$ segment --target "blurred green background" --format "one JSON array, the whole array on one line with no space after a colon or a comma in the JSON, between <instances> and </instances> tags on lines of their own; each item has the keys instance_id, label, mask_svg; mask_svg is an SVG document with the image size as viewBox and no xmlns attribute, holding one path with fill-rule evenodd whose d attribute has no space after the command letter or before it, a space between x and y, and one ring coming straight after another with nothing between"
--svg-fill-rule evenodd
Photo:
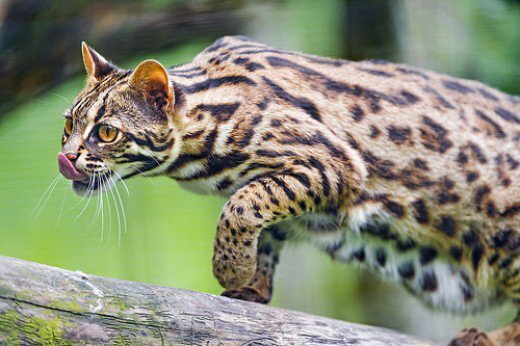
<instances>
[{"instance_id":1,"label":"blurred green background","mask_svg":"<svg viewBox=\"0 0 520 346\"><path fill-rule=\"evenodd\" d=\"M5 1L0 3L0 159L0 254L93 274L219 294L221 290L211 272L212 240L223 199L209 196L198 196L180 189L174 181L166 178L128 180L129 195L119 186L126 212L127 230L118 241L118 226L113 202L111 217L105 200L104 225L95 217L97 198L89 203L70 192L70 183L59 177L51 194L43 194L58 174L56 160L63 124L61 115L81 88L84 80L81 62L80 41L85 40L101 53L123 67L133 67L144 58L155 58L168 66L188 61L216 38L225 34L243 34L280 48L355 60L377 58L402 62L466 78L477 79L512 94L520 93L520 5L518 1L486 0L342 1L334 0L239 1L27 1ZM476 325L488 329L504 324L513 317L512 308L505 306L470 318L430 311L399 287L352 267L332 262L329 257L312 248L300 244L286 246L276 275L273 305L345 320L389 327L434 340L446 341L464 326Z\"/></svg>"}]
</instances>

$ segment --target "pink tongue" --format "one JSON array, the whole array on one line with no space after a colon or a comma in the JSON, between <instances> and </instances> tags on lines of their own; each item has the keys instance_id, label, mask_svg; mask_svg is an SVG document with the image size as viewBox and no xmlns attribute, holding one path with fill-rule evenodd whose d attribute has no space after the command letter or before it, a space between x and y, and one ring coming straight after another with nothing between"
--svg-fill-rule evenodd
<instances>
[{"instance_id":1,"label":"pink tongue","mask_svg":"<svg viewBox=\"0 0 520 346\"><path fill-rule=\"evenodd\" d=\"M70 160L62 153L58 153L58 161L59 169L62 175L68 179L75 181L84 182L88 182L88 177L87 175L76 170L76 169Z\"/></svg>"}]
</instances>

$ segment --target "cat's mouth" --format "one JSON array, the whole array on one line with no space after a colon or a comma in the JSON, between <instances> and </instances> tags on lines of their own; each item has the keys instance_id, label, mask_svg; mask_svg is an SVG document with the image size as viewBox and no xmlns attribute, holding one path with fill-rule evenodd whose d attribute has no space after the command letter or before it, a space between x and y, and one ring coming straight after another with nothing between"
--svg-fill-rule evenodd
<instances>
[{"instance_id":1,"label":"cat's mouth","mask_svg":"<svg viewBox=\"0 0 520 346\"><path fill-rule=\"evenodd\" d=\"M72 181L72 185L73 191L79 195L83 195L86 193L96 192L102 188L105 187L109 188L115 183L111 172L88 174L77 170L73 163L62 153L58 153L58 164L60 172L64 177ZM114 183L110 184L110 182Z\"/></svg>"}]
</instances>

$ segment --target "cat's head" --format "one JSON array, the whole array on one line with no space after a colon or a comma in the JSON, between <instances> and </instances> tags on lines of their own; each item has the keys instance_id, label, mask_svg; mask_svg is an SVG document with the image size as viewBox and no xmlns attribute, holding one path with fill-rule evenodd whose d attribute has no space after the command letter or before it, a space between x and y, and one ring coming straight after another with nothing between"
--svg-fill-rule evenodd
<instances>
[{"instance_id":1,"label":"cat's head","mask_svg":"<svg viewBox=\"0 0 520 346\"><path fill-rule=\"evenodd\" d=\"M82 47L83 59L88 76L86 84L65 114L65 123L62 139L62 149L58 156L59 171L67 178L73 181L73 190L81 195L88 191L96 192L112 187L116 181L140 174L160 174L164 171L166 164L175 157L180 149L180 138L182 94L176 92L165 68L156 60L147 60L141 63L133 70L126 70L116 67L83 42Z\"/></svg>"}]
</instances>

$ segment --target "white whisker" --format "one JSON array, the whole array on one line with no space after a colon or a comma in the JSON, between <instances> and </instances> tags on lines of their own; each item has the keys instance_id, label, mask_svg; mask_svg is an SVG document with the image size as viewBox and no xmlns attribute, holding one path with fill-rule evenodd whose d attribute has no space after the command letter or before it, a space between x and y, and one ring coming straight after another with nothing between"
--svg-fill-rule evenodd
<instances>
[{"instance_id":1,"label":"white whisker","mask_svg":"<svg viewBox=\"0 0 520 346\"><path fill-rule=\"evenodd\" d=\"M103 180L101 175L100 178L100 183L99 185L100 193L101 213L101 237L99 246L100 246L101 248L104 237L104 212L103 193L103 184L104 186Z\"/></svg>"},{"instance_id":2,"label":"white whisker","mask_svg":"<svg viewBox=\"0 0 520 346\"><path fill-rule=\"evenodd\" d=\"M34 219L37 219L40 214L43 210L48 202L48 201L54 190L62 175L58 175L44 193L44 194L33 211L31 215L33 214L37 207L41 204L38 211L34 217ZM42 199L46 194L47 196L42 204L41 203Z\"/></svg>"},{"instance_id":3,"label":"white whisker","mask_svg":"<svg viewBox=\"0 0 520 346\"><path fill-rule=\"evenodd\" d=\"M118 245L120 248L121 242L121 223L119 209L118 204L116 200L114 192L110 188L110 192L112 196L112 198L114 202L114 206L116 211L118 226ZM113 176L109 176L109 180L113 183L113 189L116 189L117 192L117 190L116 185L112 177Z\"/></svg>"},{"instance_id":4,"label":"white whisker","mask_svg":"<svg viewBox=\"0 0 520 346\"><path fill-rule=\"evenodd\" d=\"M74 221L78 220L79 218L84 212L87 208L90 203L90 202L92 199L92 190L88 192L88 197L87 201L79 214L75 217Z\"/></svg>"},{"instance_id":5,"label":"white whisker","mask_svg":"<svg viewBox=\"0 0 520 346\"><path fill-rule=\"evenodd\" d=\"M69 189L66 189L64 193L64 194L61 205L60 209L55 226L53 232L53 234L55 234L60 220L61 218L62 213L64 206L67 195L69 191Z\"/></svg>"},{"instance_id":6,"label":"white whisker","mask_svg":"<svg viewBox=\"0 0 520 346\"><path fill-rule=\"evenodd\" d=\"M130 166L135 169L142 174L142 176L149 180L155 188L155 182L153 180L143 174L145 173L141 171L137 166L133 165Z\"/></svg>"},{"instance_id":7,"label":"white whisker","mask_svg":"<svg viewBox=\"0 0 520 346\"><path fill-rule=\"evenodd\" d=\"M73 102L71 102L66 98L62 95L59 94L55 92L50 92L50 94L54 95L60 98L66 102L66 105L69 105Z\"/></svg>"},{"instance_id":8,"label":"white whisker","mask_svg":"<svg viewBox=\"0 0 520 346\"><path fill-rule=\"evenodd\" d=\"M43 200L44 199L51 188L52 187L56 184L61 175L59 173L49 185L41 197L31 213L31 216L33 216L36 211L37 210L38 210ZM36 215L35 219L37 217Z\"/></svg>"},{"instance_id":9,"label":"white whisker","mask_svg":"<svg viewBox=\"0 0 520 346\"><path fill-rule=\"evenodd\" d=\"M88 229L87 230L83 235L84 237L92 227L95 221L97 221L97 220L99 216L100 203L100 199L98 198L96 206L96 211L94 217L91 222ZM94 184L96 184L96 180L98 179L98 176L96 175L93 176L94 180Z\"/></svg>"},{"instance_id":10,"label":"white whisker","mask_svg":"<svg viewBox=\"0 0 520 346\"><path fill-rule=\"evenodd\" d=\"M112 227L112 217L111 213L112 213L108 192L112 188L109 186L109 182L107 176L108 175L103 174L104 180L105 189L104 193L106 197L106 202L108 211L109 223L109 228L107 237L107 241L104 246L105 248L108 244L110 240L111 233Z\"/></svg>"},{"instance_id":11,"label":"white whisker","mask_svg":"<svg viewBox=\"0 0 520 346\"><path fill-rule=\"evenodd\" d=\"M161 165L153 155L144 150L140 151L143 153L154 160L157 163L157 167Z\"/></svg>"},{"instance_id":12,"label":"white whisker","mask_svg":"<svg viewBox=\"0 0 520 346\"><path fill-rule=\"evenodd\" d=\"M93 180L93 176L90 176L89 178L89 182L86 189L81 198L79 202L78 200L78 203L69 209L70 210L76 209L84 200L89 193L92 188L94 179Z\"/></svg>"},{"instance_id":13,"label":"white whisker","mask_svg":"<svg viewBox=\"0 0 520 346\"><path fill-rule=\"evenodd\" d=\"M119 180L123 185L126 191L128 196L130 196L130 193L128 188L122 177L115 171L112 172L119 178Z\"/></svg>"},{"instance_id":14,"label":"white whisker","mask_svg":"<svg viewBox=\"0 0 520 346\"><path fill-rule=\"evenodd\" d=\"M121 208L123 219L124 227L123 227L125 235L127 232L127 223L126 214L120 193L118 189L116 187L116 193L117 193Z\"/></svg>"}]
</instances>

